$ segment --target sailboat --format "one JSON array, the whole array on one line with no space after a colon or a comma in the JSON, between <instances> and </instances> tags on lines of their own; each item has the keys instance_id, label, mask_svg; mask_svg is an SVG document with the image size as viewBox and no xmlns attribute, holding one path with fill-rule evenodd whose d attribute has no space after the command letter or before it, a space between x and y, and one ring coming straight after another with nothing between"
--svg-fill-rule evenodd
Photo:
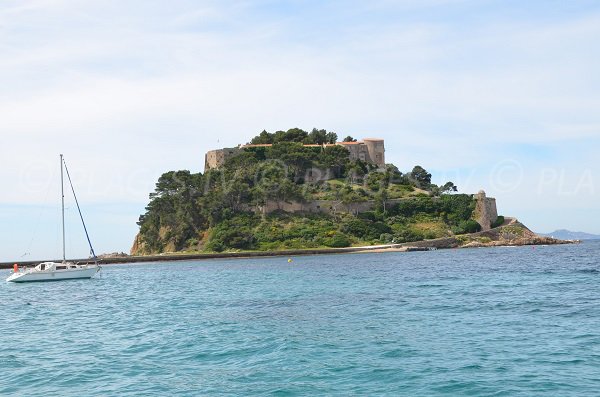
<instances>
[{"instance_id":1,"label":"sailboat","mask_svg":"<svg viewBox=\"0 0 600 397\"><path fill-rule=\"evenodd\" d=\"M15 264L12 272L6 280L10 282L57 281L71 279L88 279L93 277L101 268L98 264L98 259L93 248L78 202L69 173L67 166L62 154L60 154L61 178L62 227L62 242L63 258L62 262L43 262L31 268L24 267L20 268ZM65 171L72 191L88 242L92 259L90 262L85 264L70 262L66 261L65 238L64 174L63 170Z\"/></svg>"}]
</instances>

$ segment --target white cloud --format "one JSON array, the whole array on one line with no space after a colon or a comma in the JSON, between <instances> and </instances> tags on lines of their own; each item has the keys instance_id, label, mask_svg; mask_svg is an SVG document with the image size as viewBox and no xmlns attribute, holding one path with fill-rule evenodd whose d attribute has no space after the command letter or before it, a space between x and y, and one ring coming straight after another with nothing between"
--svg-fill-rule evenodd
<instances>
[{"instance_id":1,"label":"white cloud","mask_svg":"<svg viewBox=\"0 0 600 397\"><path fill-rule=\"evenodd\" d=\"M522 144L562 146L566 142L581 141L581 148L600 135L598 81L594 78L600 62L596 48L600 33L600 15L596 12L550 20L513 21L504 17L479 23L423 18L358 18L365 12L357 2L349 7L329 6L331 12L315 22L302 13L266 12L252 2L175 2L170 5L111 2L78 2L66 1L13 2L0 8L0 132L3 150L0 178L9 188L0 197L0 203L40 202L39 196L47 190L59 151L67 155L85 201L143 203L160 172L181 167L202 171L205 150L242 143L264 128L319 127L354 136L382 136L388 140L388 158L406 169L417 163L438 170L478 169L475 175L462 176L466 189L486 188L492 164L513 156L505 147ZM544 164L533 162L531 182L523 185L514 212L538 200L534 182ZM371 6L374 10L406 13L438 6L440 2L390 4L384 1ZM555 208L574 206L577 200L552 193ZM600 164L595 155L585 155L582 161L597 176ZM570 159L552 165L577 172ZM453 7L470 7L469 2L441 2ZM597 194L582 193L587 204L598 198ZM518 161L527 160L522 152Z\"/></svg>"}]
</instances>

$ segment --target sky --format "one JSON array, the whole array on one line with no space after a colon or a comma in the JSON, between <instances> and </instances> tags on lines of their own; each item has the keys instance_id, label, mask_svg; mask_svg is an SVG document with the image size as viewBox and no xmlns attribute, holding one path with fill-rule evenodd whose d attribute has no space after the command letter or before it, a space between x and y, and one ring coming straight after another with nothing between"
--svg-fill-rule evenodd
<instances>
[{"instance_id":1,"label":"sky","mask_svg":"<svg viewBox=\"0 0 600 397\"><path fill-rule=\"evenodd\" d=\"M497 200L499 214L516 217L535 231L548 232L561 228L600 234L600 32L600 4L596 1L427 0L315 1L217 1L5 0L0 3L0 182L0 262L61 257L59 153L64 153L97 253L129 251L137 230L136 223L159 176L166 171L184 169L202 173L205 151L244 143L263 130L324 128L344 136L385 138L387 161L408 172L417 163L433 173L433 183L455 182L461 192L472 193L482 189ZM89 254L72 200L67 202L67 256L80 257Z\"/></svg>"}]
</instances>

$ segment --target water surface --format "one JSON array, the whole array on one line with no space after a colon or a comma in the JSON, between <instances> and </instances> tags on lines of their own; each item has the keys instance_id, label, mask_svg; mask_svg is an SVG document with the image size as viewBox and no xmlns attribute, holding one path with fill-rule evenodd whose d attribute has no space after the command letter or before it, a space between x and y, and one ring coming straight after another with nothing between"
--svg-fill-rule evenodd
<instances>
[{"instance_id":1,"label":"water surface","mask_svg":"<svg viewBox=\"0 0 600 397\"><path fill-rule=\"evenodd\" d=\"M573 246L499 248L421 252L297 257L289 264L286 258L199 261L105 267L100 279L48 283L0 284L2 342L0 349L0 396L164 396L271 395L275 396L350 395L430 396L452 395L491 396L597 396L600 389L600 286L599 241Z\"/></svg>"}]
</instances>

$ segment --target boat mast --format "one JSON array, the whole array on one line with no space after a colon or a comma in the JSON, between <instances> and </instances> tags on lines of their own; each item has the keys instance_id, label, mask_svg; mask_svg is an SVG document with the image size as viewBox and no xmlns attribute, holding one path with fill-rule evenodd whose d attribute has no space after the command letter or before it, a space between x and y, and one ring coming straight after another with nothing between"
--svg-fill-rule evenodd
<instances>
[{"instance_id":1,"label":"boat mast","mask_svg":"<svg viewBox=\"0 0 600 397\"><path fill-rule=\"evenodd\" d=\"M97 261L97 257L93 248L83 217L78 201L74 188L66 163L61 155L61 160L65 170L73 195L82 223L86 236L90 248L90 252L92 255L94 260ZM62 173L62 164L61 166L61 175Z\"/></svg>"},{"instance_id":2,"label":"boat mast","mask_svg":"<svg viewBox=\"0 0 600 397\"><path fill-rule=\"evenodd\" d=\"M64 192L63 171L63 156L64 155L60 154L60 158L61 180L61 193L62 215L62 237L63 259L63 263L67 262L66 261L65 244L65 221L64 200Z\"/></svg>"}]
</instances>

